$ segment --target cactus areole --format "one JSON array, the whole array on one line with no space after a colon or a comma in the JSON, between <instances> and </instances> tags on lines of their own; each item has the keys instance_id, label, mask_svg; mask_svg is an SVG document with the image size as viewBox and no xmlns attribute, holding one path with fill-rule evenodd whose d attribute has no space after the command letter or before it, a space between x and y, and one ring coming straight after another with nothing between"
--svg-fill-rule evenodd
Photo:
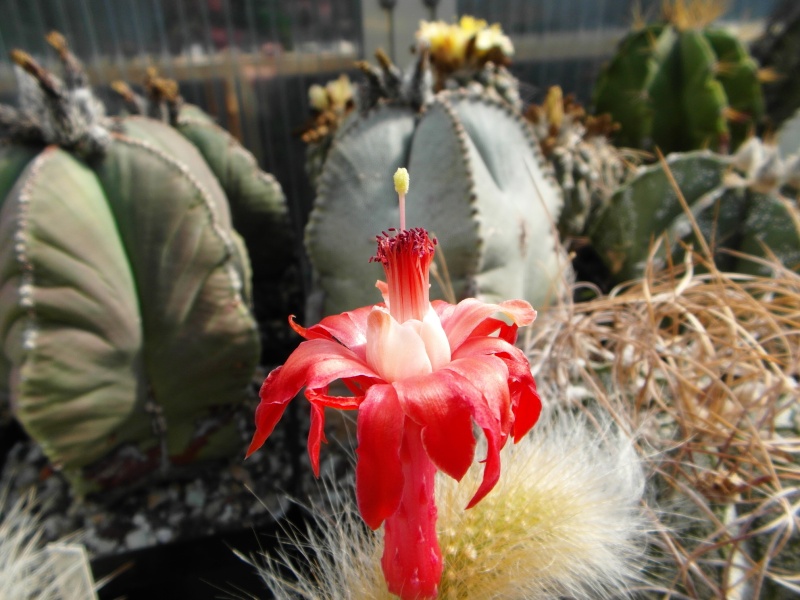
<instances>
[{"instance_id":1,"label":"cactus areole","mask_svg":"<svg viewBox=\"0 0 800 600\"><path fill-rule=\"evenodd\" d=\"M467 508L477 503L493 488L500 476L499 452L511 435L516 442L537 422L541 405L526 356L514 345L518 326L531 324L537 314L527 302L518 299L489 305L470 298L456 305L428 299L428 278L436 244L425 229L392 230L378 237L378 251L373 261L383 265L387 281L377 283L386 302L328 317L308 329L289 322L305 339L283 365L270 373L262 386L256 416L256 431L247 455L261 447L272 432L288 403L303 388L312 408L308 449L314 473L319 474L319 450L324 438L324 408L358 409L356 484L357 505L364 520L373 530L385 522L384 551L381 563L389 591L406 599L435 598L442 571L442 556L436 534L435 476L437 469L460 481L473 461L476 446L473 423L483 431L487 446L483 480ZM347 397L329 395L328 385L339 378L353 394ZM407 178L396 187L402 195L407 189Z\"/></svg>"}]
</instances>

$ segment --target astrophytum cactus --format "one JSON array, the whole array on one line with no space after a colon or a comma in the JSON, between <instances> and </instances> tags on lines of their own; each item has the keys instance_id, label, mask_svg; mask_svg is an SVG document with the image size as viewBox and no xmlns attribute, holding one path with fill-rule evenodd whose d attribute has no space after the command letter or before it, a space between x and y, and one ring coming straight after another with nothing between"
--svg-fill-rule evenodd
<instances>
[{"instance_id":1,"label":"astrophytum cactus","mask_svg":"<svg viewBox=\"0 0 800 600\"><path fill-rule=\"evenodd\" d=\"M0 152L0 388L16 419L71 481L78 494L136 481L150 473L168 474L175 468L204 459L229 457L239 450L241 439L232 415L245 399L259 355L259 338L243 287L249 272L248 259L234 229L224 192L196 148L167 125L142 117L108 121L81 78L71 77L68 64L63 82L21 52L14 52L21 82L20 109L2 107L0 119L4 141Z\"/></svg>"},{"instance_id":2,"label":"astrophytum cactus","mask_svg":"<svg viewBox=\"0 0 800 600\"><path fill-rule=\"evenodd\" d=\"M636 176L614 194L607 208L590 229L592 244L618 281L631 279L642 275L652 243L659 236L665 233L665 240L656 256L656 264L664 264L665 260L681 261L685 244L691 244L695 251L701 251L707 245L718 268L723 271L769 274L769 267L724 250L735 250L746 255L761 257L774 253L786 267L797 269L800 264L800 218L795 201L782 195L780 191L785 182L797 180L797 160L781 160L775 146L765 145L757 138L751 138L732 158L705 151L669 155L663 165L659 164L640 169ZM690 210L691 218L684 209L665 169L669 169Z\"/></svg>"},{"instance_id":3,"label":"astrophytum cactus","mask_svg":"<svg viewBox=\"0 0 800 600\"><path fill-rule=\"evenodd\" d=\"M200 108L183 101L176 82L159 76L154 69L149 69L144 84L145 96L137 95L125 82L114 82L112 87L123 97L129 114L142 114L169 123L198 150L215 176L228 201L234 229L243 237L252 264L254 293L257 310L261 309L266 314L258 314L259 320L279 316L282 328L288 307L279 301L289 288L298 286L287 271L287 267L294 265L294 240L285 196L276 178L260 168L254 156Z\"/></svg>"},{"instance_id":4,"label":"astrophytum cactus","mask_svg":"<svg viewBox=\"0 0 800 600\"><path fill-rule=\"evenodd\" d=\"M716 151L735 150L751 131L763 112L763 100L758 65L733 33L708 26L721 14L722 3L699 0L675 0L665 3L663 20L638 27L620 42L616 53L599 77L594 92L594 109L596 113L609 113L621 126L616 138L617 145L650 150L657 146L664 153L707 148Z\"/></svg>"},{"instance_id":5,"label":"astrophytum cactus","mask_svg":"<svg viewBox=\"0 0 800 600\"><path fill-rule=\"evenodd\" d=\"M332 314L373 302L379 269L362 258L373 254L374 238L366 232L385 230L388 223L399 223L398 210L386 173L405 166L414 180L406 211L408 227L424 226L435 235L446 263L452 295L437 282L432 287L432 297L449 297L451 301L473 295L490 302L510 297L520 297L539 307L555 297L567 262L563 259L554 229L562 206L562 196L529 128L507 103L497 99L464 91L442 91L418 110L410 102L380 101L366 112L353 116L337 134L320 177L318 192L306 231L306 247L316 274L319 293L310 304L311 311ZM420 94L412 91L405 98L420 98Z\"/></svg>"}]
</instances>

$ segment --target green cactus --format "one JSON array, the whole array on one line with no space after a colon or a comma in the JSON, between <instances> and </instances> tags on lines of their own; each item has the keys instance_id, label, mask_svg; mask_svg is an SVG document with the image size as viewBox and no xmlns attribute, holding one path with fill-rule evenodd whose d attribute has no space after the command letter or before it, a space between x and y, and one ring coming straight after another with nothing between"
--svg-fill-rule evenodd
<instances>
[{"instance_id":1,"label":"green cactus","mask_svg":"<svg viewBox=\"0 0 800 600\"><path fill-rule=\"evenodd\" d=\"M793 202L778 192L787 173L775 147L763 145L757 138L753 138L732 158L705 151L668 155L666 163L689 207L701 234L712 250L716 264L721 270L746 273L769 274L769 268L753 261L731 255L723 250L730 249L762 258L772 251L788 268L797 268L800 263L800 218ZM667 260L680 261L683 255L683 243L700 250L702 243L696 236L689 216L685 213L664 169L660 164L640 169L636 176L614 194L607 208L593 225L590 234L593 245L618 282L641 276L653 241L664 232L666 239L656 256L657 264Z\"/></svg>"},{"instance_id":2,"label":"green cactus","mask_svg":"<svg viewBox=\"0 0 800 600\"><path fill-rule=\"evenodd\" d=\"M671 10L665 11L665 21L647 25L631 33L621 41L616 54L600 75L594 91L594 108L596 113L608 113L622 126L616 139L618 145L650 150L657 146L664 153L707 148L719 151L738 148L762 116L764 103L757 64L732 33L706 26L718 15L694 11L687 0L676 0Z\"/></svg>"},{"instance_id":3,"label":"green cactus","mask_svg":"<svg viewBox=\"0 0 800 600\"><path fill-rule=\"evenodd\" d=\"M292 236L286 200L280 185L274 177L260 169L253 155L199 107L182 102L176 82L158 77L151 69L145 84L147 98L138 97L125 83L115 82L113 87L125 98L131 113L158 117L171 125L196 147L216 177L229 202L234 227L245 240L253 267L255 279L273 278L280 274L292 260Z\"/></svg>"},{"instance_id":4,"label":"green cactus","mask_svg":"<svg viewBox=\"0 0 800 600\"><path fill-rule=\"evenodd\" d=\"M526 123L503 101L462 91L441 91L421 111L401 102L380 102L366 113L353 118L337 133L320 179L317 196L306 230L306 246L321 289L321 313L329 314L371 303L378 297L373 285L380 276L379 267L366 261L374 252L374 235L399 223L390 174L400 166L408 168L412 180L406 209L408 226L424 226L438 237L439 251L444 255L456 298L476 295L492 300L520 297L540 306L555 296L567 261L561 262L554 226L561 208L561 195ZM444 298L445 290L432 283L432 296ZM405 91L406 97L419 97L413 92Z\"/></svg>"},{"instance_id":5,"label":"green cactus","mask_svg":"<svg viewBox=\"0 0 800 600\"><path fill-rule=\"evenodd\" d=\"M272 175L260 169L254 156L199 107L182 102L176 82L159 77L151 68L145 82L145 97L139 96L124 82L114 82L112 87L124 98L129 113L149 115L170 124L198 150L223 190L228 202L234 229L243 237L253 270L252 275L256 315L265 338L264 352L279 351L286 334L285 319L300 292L299 274L290 268L296 264L294 237L288 213L288 206L280 184Z\"/></svg>"},{"instance_id":6,"label":"green cactus","mask_svg":"<svg viewBox=\"0 0 800 600\"><path fill-rule=\"evenodd\" d=\"M5 108L0 115L0 127L7 136L0 155L0 291L1 385L17 419L55 465L63 470L79 494L130 482L159 469L163 472L202 459L227 457L240 450L241 442L232 413L245 400L259 354L258 332L244 296L249 273L248 259L233 227L226 197L202 156L186 139L164 124L143 117L106 121L83 80L67 77L64 84L21 52L14 59L23 66L20 110Z\"/></svg>"}]
</instances>

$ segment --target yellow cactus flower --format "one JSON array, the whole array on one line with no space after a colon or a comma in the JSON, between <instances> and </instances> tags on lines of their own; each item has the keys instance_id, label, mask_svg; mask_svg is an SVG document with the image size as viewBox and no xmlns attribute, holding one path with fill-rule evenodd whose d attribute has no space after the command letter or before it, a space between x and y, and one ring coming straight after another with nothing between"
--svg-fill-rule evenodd
<instances>
[{"instance_id":1,"label":"yellow cactus flower","mask_svg":"<svg viewBox=\"0 0 800 600\"><path fill-rule=\"evenodd\" d=\"M469 15L465 15L461 17L459 24L461 30L469 35L475 34L488 27L487 21L473 17Z\"/></svg>"},{"instance_id":2,"label":"yellow cactus flower","mask_svg":"<svg viewBox=\"0 0 800 600\"><path fill-rule=\"evenodd\" d=\"M439 68L455 70L465 63L466 49L470 36L458 26L439 21L432 22L422 21L416 35L420 48L427 48L430 54L431 61Z\"/></svg>"},{"instance_id":3,"label":"yellow cactus flower","mask_svg":"<svg viewBox=\"0 0 800 600\"><path fill-rule=\"evenodd\" d=\"M327 110L330 104L327 91L324 87L318 84L314 84L309 87L308 92L309 105L314 109L321 112Z\"/></svg>"},{"instance_id":4,"label":"yellow cactus flower","mask_svg":"<svg viewBox=\"0 0 800 600\"><path fill-rule=\"evenodd\" d=\"M484 55L495 49L499 50L506 57L511 57L514 53L514 48L510 38L503 33L499 24L494 24L490 27L478 31L475 35L475 49L479 55Z\"/></svg>"},{"instance_id":5,"label":"yellow cactus flower","mask_svg":"<svg viewBox=\"0 0 800 600\"><path fill-rule=\"evenodd\" d=\"M354 94L353 87L349 78L346 74L341 74L337 79L329 81L326 85L326 90L331 106L335 110L339 110L343 109L353 100Z\"/></svg>"},{"instance_id":6,"label":"yellow cactus flower","mask_svg":"<svg viewBox=\"0 0 800 600\"><path fill-rule=\"evenodd\" d=\"M428 22L422 20L416 35L419 48L428 49L431 61L441 75L445 76L464 67L475 69L481 68L488 60L500 64L507 64L514 51L512 42L502 31L500 25L496 23L490 26L485 20L466 15L456 24L449 24L443 21Z\"/></svg>"}]
</instances>

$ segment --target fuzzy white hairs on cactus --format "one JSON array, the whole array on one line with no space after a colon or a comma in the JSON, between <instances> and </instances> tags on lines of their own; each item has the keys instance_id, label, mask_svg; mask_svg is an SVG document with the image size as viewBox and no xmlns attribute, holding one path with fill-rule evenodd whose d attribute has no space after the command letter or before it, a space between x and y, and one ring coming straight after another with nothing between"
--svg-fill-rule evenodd
<instances>
[{"instance_id":1,"label":"fuzzy white hairs on cactus","mask_svg":"<svg viewBox=\"0 0 800 600\"><path fill-rule=\"evenodd\" d=\"M494 490L480 503L468 511L463 510L480 479L480 468L473 468L460 484L444 476L437 480L439 535L445 564L438 598L452 599L528 598L533 600L563 596L588 600L625 596L628 586L641 577L646 525L640 507L645 478L631 439L608 428L600 432L584 418L558 412L542 420L527 438L503 451L504 474ZM368 531L362 524L355 505L333 485L328 490L330 506L311 506L317 522L304 533L293 533L278 554L251 560L275 598L332 599L391 599L380 572L381 534Z\"/></svg>"}]
</instances>

